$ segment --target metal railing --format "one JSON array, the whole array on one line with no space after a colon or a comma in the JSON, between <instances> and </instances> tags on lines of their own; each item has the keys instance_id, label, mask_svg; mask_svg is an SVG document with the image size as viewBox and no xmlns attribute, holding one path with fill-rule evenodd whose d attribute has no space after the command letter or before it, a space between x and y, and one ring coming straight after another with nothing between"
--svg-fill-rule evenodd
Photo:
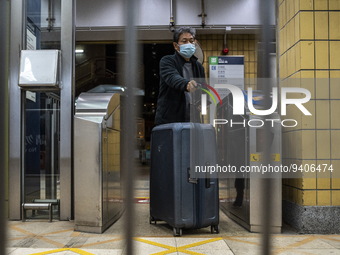
<instances>
[{"instance_id":1,"label":"metal railing","mask_svg":"<svg viewBox=\"0 0 340 255\"><path fill-rule=\"evenodd\" d=\"M0 46L1 44L0 51L0 170L0 216L0 255L6 254L6 222L7 214L5 210L5 191L6 183L5 178L8 167L7 163L8 153L8 143L6 139L7 135L6 133L8 129L8 71L9 33L9 11L10 1L6 0L0 0Z\"/></svg>"},{"instance_id":2,"label":"metal railing","mask_svg":"<svg viewBox=\"0 0 340 255\"><path fill-rule=\"evenodd\" d=\"M81 90L88 85L88 84L93 83L97 80L103 79L103 78L107 79L111 78L112 79L116 78L117 74L107 68L107 63L114 62L116 59L113 57L98 57L96 58L91 58L84 61L76 65L75 70L75 80L76 88L77 90Z\"/></svg>"}]
</instances>

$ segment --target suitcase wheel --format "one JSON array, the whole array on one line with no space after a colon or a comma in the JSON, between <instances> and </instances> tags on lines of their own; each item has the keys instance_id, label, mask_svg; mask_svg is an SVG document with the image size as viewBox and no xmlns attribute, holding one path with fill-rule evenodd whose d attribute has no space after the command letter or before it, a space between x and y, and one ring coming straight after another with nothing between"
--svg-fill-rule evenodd
<instances>
[{"instance_id":1,"label":"suitcase wheel","mask_svg":"<svg viewBox=\"0 0 340 255\"><path fill-rule=\"evenodd\" d=\"M214 233L218 234L219 232L219 226L217 225L211 225L211 233L213 234Z\"/></svg>"},{"instance_id":2,"label":"suitcase wheel","mask_svg":"<svg viewBox=\"0 0 340 255\"><path fill-rule=\"evenodd\" d=\"M152 223L157 224L157 222L155 218L151 216L149 218L149 223L152 224Z\"/></svg>"},{"instance_id":3,"label":"suitcase wheel","mask_svg":"<svg viewBox=\"0 0 340 255\"><path fill-rule=\"evenodd\" d=\"M174 236L182 236L182 229L180 228L175 228L174 226L173 230Z\"/></svg>"}]
</instances>

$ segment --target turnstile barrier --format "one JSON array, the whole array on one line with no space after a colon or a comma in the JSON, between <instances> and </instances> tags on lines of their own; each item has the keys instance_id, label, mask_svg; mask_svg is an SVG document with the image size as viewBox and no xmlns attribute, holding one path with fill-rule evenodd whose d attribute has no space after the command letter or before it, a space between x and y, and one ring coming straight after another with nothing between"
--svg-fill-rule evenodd
<instances>
[{"instance_id":1,"label":"turnstile barrier","mask_svg":"<svg viewBox=\"0 0 340 255\"><path fill-rule=\"evenodd\" d=\"M80 231L98 233L102 233L120 217L122 210L121 179L120 146L120 95L116 93L81 93L77 100L74 121L74 180L75 230Z\"/></svg>"},{"instance_id":2,"label":"turnstile barrier","mask_svg":"<svg viewBox=\"0 0 340 255\"><path fill-rule=\"evenodd\" d=\"M271 118L278 120L271 122L272 126L269 133L264 133L263 127L255 125L256 121L261 122L261 117L251 114L247 108L245 110L246 114L242 115L233 115L233 101L231 93L223 99L223 104L217 110L217 119L226 119L230 122L239 123L233 126L227 125L216 125L218 153L218 161L219 165L227 165L234 166L238 169L248 167L253 169L263 163L264 143L264 136L267 135L271 145L270 149L271 157L270 164L278 167L281 163L281 131L280 118L277 113L272 114ZM261 186L261 178L260 173L254 174L245 172L243 173L237 173L220 179L220 209L231 218L247 229L252 232L261 232L261 213L263 209L260 202ZM282 225L282 180L279 172L271 180L273 190L270 191L273 197L273 215L271 229L272 233L280 233ZM246 123L242 126L240 123Z\"/></svg>"}]
</instances>

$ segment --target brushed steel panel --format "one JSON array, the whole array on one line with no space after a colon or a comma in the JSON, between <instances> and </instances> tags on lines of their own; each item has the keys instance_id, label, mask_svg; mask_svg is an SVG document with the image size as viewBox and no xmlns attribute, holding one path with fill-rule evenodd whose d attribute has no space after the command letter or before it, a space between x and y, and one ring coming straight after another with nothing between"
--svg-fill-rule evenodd
<instances>
[{"instance_id":1,"label":"brushed steel panel","mask_svg":"<svg viewBox=\"0 0 340 255\"><path fill-rule=\"evenodd\" d=\"M7 206L6 202L8 194L7 190L7 186L8 162L8 140L7 136L8 128L8 71L8 61L9 39L8 41L10 23L9 22L9 1L1 1L0 16L0 45L3 45L0 48L0 82L3 86L0 87L0 169L3 169L0 172L0 208L2 208L0 212L0 254L6 254L6 244L7 236L6 238L7 222Z\"/></svg>"},{"instance_id":2,"label":"brushed steel panel","mask_svg":"<svg viewBox=\"0 0 340 255\"><path fill-rule=\"evenodd\" d=\"M106 93L97 94L95 93L82 93L77 100L76 109L76 114L74 120L74 126L76 131L74 135L74 165L75 173L74 177L75 187L75 230L82 231L100 233L108 227L120 217L122 206L121 200L120 167L120 125L112 125L112 123L120 123L120 98L118 94Z\"/></svg>"},{"instance_id":3,"label":"brushed steel panel","mask_svg":"<svg viewBox=\"0 0 340 255\"><path fill-rule=\"evenodd\" d=\"M72 162L73 142L73 126L74 104L74 100L75 56L74 52L75 48L75 0L61 0L61 65L62 66L61 73L61 96L60 117L61 121L60 126L60 201L60 220L67 220L72 218L72 199L73 195L72 188L72 177L73 166Z\"/></svg>"},{"instance_id":4,"label":"brushed steel panel","mask_svg":"<svg viewBox=\"0 0 340 255\"><path fill-rule=\"evenodd\" d=\"M21 92L18 86L19 62L20 50L24 48L23 37L23 29L24 5L25 1L17 0L13 0L11 3L11 14L10 53L10 58L9 91L10 96L9 103L9 128L10 126L9 135L9 218L13 220L17 220L21 219L21 174L21 158L22 154L21 149L21 128L22 122L20 113L22 107Z\"/></svg>"},{"instance_id":5,"label":"brushed steel panel","mask_svg":"<svg viewBox=\"0 0 340 255\"><path fill-rule=\"evenodd\" d=\"M74 144L75 148L74 155L74 167L75 171L74 175L75 193L75 225L101 226L103 209L102 202L102 171L101 167L102 161L102 152L101 143L102 136L101 123L97 123L84 119L76 117L75 120L75 127Z\"/></svg>"}]
</instances>

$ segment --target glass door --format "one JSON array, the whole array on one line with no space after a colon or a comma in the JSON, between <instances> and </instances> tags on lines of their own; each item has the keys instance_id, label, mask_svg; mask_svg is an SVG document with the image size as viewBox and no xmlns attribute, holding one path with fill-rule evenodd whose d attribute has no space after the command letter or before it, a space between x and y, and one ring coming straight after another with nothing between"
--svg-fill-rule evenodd
<instances>
[{"instance_id":1,"label":"glass door","mask_svg":"<svg viewBox=\"0 0 340 255\"><path fill-rule=\"evenodd\" d=\"M37 86L27 89L22 87L21 91L22 113L22 132L23 136L22 143L22 187L21 191L23 203L41 203L45 202L52 203L53 213L59 215L60 211L59 203L60 199L60 110L61 106L60 91L58 88L51 89ZM61 0L25 0L25 21L24 31L25 37L24 41L26 50L42 50L46 49L61 50ZM28 209L27 217L39 218L48 217L48 211L44 210L32 212Z\"/></svg>"},{"instance_id":2,"label":"glass door","mask_svg":"<svg viewBox=\"0 0 340 255\"><path fill-rule=\"evenodd\" d=\"M60 101L58 93L44 92L24 91L24 99L24 130L25 134L24 155L23 195L25 203L36 202L50 202L59 205L60 196L60 178L59 155L60 127ZM45 214L48 216L46 210L32 214L33 217L40 217ZM59 214L59 206L53 206L53 210L55 214Z\"/></svg>"},{"instance_id":3,"label":"glass door","mask_svg":"<svg viewBox=\"0 0 340 255\"><path fill-rule=\"evenodd\" d=\"M75 23L75 10L76 0L12 0L10 8L11 25L10 42L9 63L9 91L10 97L9 104L9 111L10 117L9 124L11 128L9 135L9 165L8 178L10 191L8 195L9 218L15 220L22 220L22 203L40 199L60 199L60 208L53 207L60 212L60 220L68 220L73 218L72 204L73 194L72 177L73 128L74 102L74 67ZM31 83L30 88L19 83L20 62L23 50L37 51L42 50L56 50L60 52L57 72L59 84L59 88L45 88L43 83Z\"/></svg>"}]
</instances>

